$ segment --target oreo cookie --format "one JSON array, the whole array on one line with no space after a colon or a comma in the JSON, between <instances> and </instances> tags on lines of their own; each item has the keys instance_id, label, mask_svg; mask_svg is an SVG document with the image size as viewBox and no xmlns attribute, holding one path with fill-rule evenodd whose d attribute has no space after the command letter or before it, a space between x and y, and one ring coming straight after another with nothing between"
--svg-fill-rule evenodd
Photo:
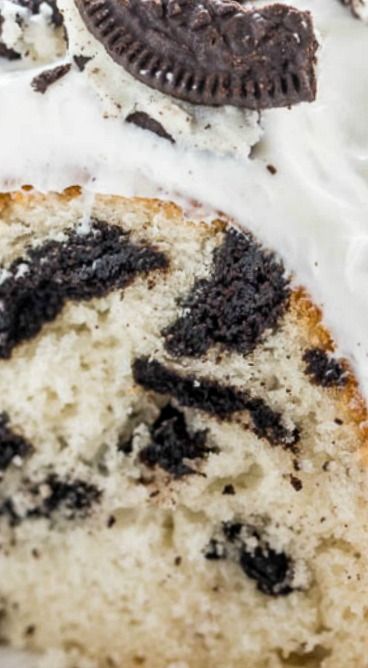
<instances>
[{"instance_id":1,"label":"oreo cookie","mask_svg":"<svg viewBox=\"0 0 368 668\"><path fill-rule=\"evenodd\" d=\"M312 101L316 94L315 70L317 43L310 14L282 4L271 5L257 9L244 7L234 0L157 0L76 0L77 7L88 29L101 42L112 59L143 83L161 92L191 103L212 106L230 105L251 109L260 109L293 105L302 101Z\"/></svg>"},{"instance_id":2,"label":"oreo cookie","mask_svg":"<svg viewBox=\"0 0 368 668\"><path fill-rule=\"evenodd\" d=\"M32 79L31 85L35 92L39 93L44 94L52 84L58 81L68 73L71 69L71 64L67 63L44 71L39 74Z\"/></svg>"},{"instance_id":3,"label":"oreo cookie","mask_svg":"<svg viewBox=\"0 0 368 668\"><path fill-rule=\"evenodd\" d=\"M158 417L151 427L150 432L151 439L148 445L139 452L139 460L150 468L160 467L177 479L190 474L196 473L196 469L189 465L189 461L204 459L212 450L206 446L206 431L189 432L184 413L169 404L162 408Z\"/></svg>"}]
</instances>

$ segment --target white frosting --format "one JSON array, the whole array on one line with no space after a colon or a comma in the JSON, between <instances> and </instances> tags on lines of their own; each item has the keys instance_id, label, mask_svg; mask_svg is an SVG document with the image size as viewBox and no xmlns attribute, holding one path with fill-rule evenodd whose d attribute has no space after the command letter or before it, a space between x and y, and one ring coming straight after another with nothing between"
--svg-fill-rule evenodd
<instances>
[{"instance_id":1,"label":"white frosting","mask_svg":"<svg viewBox=\"0 0 368 668\"><path fill-rule=\"evenodd\" d=\"M59 0L59 6L63 14L68 34L69 50L72 55L81 55L91 58L85 67L86 74L102 97L105 113L125 118L136 111L144 112L163 125L165 129L180 145L220 153L236 154L242 157L249 155L252 146L256 144L262 134L258 113L233 107L217 108L194 105L177 100L152 89L136 80L110 58L101 43L96 40L86 28L75 5L73 0Z\"/></svg>"},{"instance_id":2,"label":"white frosting","mask_svg":"<svg viewBox=\"0 0 368 668\"><path fill-rule=\"evenodd\" d=\"M281 254L296 283L305 285L316 302L322 306L325 320L335 336L340 352L350 358L365 390L368 394L368 34L366 24L353 18L345 7L335 0L295 0L294 4L312 10L321 39L318 100L312 104L302 104L292 109L269 110L262 115L263 137L252 153L252 158L237 158L173 145L114 116L102 117L106 107L90 83L88 75L74 69L42 95L33 91L29 83L37 70L4 73L0 78L0 190L10 190L28 182L42 190L58 190L72 184L81 184L91 191L129 195L156 195L188 201L195 199L212 209L224 211ZM269 164L275 165L277 172L274 176L265 168ZM225 124L227 111L220 116Z\"/></svg>"}]
</instances>

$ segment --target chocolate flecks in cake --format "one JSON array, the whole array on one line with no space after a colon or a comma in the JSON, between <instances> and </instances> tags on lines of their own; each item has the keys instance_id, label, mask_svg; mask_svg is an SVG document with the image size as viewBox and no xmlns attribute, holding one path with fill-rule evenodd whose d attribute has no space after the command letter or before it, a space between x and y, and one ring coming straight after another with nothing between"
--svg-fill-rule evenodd
<instances>
[{"instance_id":1,"label":"chocolate flecks in cake","mask_svg":"<svg viewBox=\"0 0 368 668\"><path fill-rule=\"evenodd\" d=\"M68 73L71 69L71 63L61 65L57 66L51 69L45 70L38 75L33 78L31 82L31 85L34 91L42 94L46 93L46 92L51 85L58 81Z\"/></svg>"},{"instance_id":2,"label":"chocolate flecks in cake","mask_svg":"<svg viewBox=\"0 0 368 668\"><path fill-rule=\"evenodd\" d=\"M303 356L303 360L306 364L305 370L315 383L324 387L340 387L345 385L348 379L348 373L342 364L334 358L330 357L326 351L320 348L311 348L306 351Z\"/></svg>"},{"instance_id":3,"label":"chocolate flecks in cake","mask_svg":"<svg viewBox=\"0 0 368 668\"><path fill-rule=\"evenodd\" d=\"M232 543L239 538L242 530L243 526L240 522L225 522L222 527L224 535L229 542Z\"/></svg>"},{"instance_id":4,"label":"chocolate flecks in cake","mask_svg":"<svg viewBox=\"0 0 368 668\"><path fill-rule=\"evenodd\" d=\"M175 356L202 356L212 345L219 344L225 348L245 354L252 352L268 331L275 329L287 305L289 293L288 283L283 266L272 253L266 251L256 242L251 234L245 234L232 229L226 233L223 244L215 250L213 268L209 278L196 281L188 296L182 300L183 315L163 331L166 349Z\"/></svg>"},{"instance_id":5,"label":"chocolate flecks in cake","mask_svg":"<svg viewBox=\"0 0 368 668\"><path fill-rule=\"evenodd\" d=\"M131 437L127 438L120 437L118 441L117 447L118 451L124 453L122 454L128 455L132 454L133 450L133 434Z\"/></svg>"},{"instance_id":6,"label":"chocolate flecks in cake","mask_svg":"<svg viewBox=\"0 0 368 668\"><path fill-rule=\"evenodd\" d=\"M171 142L171 143L175 143L175 141L171 135L166 131L162 124L144 112L137 111L130 114L126 117L126 121L135 125L141 128L149 131Z\"/></svg>"},{"instance_id":7,"label":"chocolate flecks in cake","mask_svg":"<svg viewBox=\"0 0 368 668\"><path fill-rule=\"evenodd\" d=\"M274 445L281 444L287 449L297 453L296 445L300 438L300 433L298 428L288 429L283 425L281 413L272 409L265 403L263 399L256 399L249 399L247 407L251 415L255 432L259 437L264 438Z\"/></svg>"},{"instance_id":8,"label":"chocolate flecks in cake","mask_svg":"<svg viewBox=\"0 0 368 668\"><path fill-rule=\"evenodd\" d=\"M73 56L73 60L77 67L79 71L83 72L85 68L88 63L92 58L91 56L85 56L81 54L79 55L75 55Z\"/></svg>"},{"instance_id":9,"label":"chocolate flecks in cake","mask_svg":"<svg viewBox=\"0 0 368 668\"><path fill-rule=\"evenodd\" d=\"M247 392L241 391L230 385L224 385L206 378L184 377L156 360L149 360L146 356L135 360L133 364L133 376L136 383L159 394L167 395L177 400L180 405L201 410L222 419L228 418L236 412L245 410L250 413L254 432L260 437L267 439L271 445L280 445L295 452L295 445L299 439L299 433L297 429L290 430L283 426L281 414L271 409L262 399L250 397Z\"/></svg>"},{"instance_id":10,"label":"chocolate flecks in cake","mask_svg":"<svg viewBox=\"0 0 368 668\"><path fill-rule=\"evenodd\" d=\"M21 518L16 509L13 501L9 497L0 503L0 517L5 517L11 527L15 527L19 525L21 521Z\"/></svg>"},{"instance_id":11,"label":"chocolate flecks in cake","mask_svg":"<svg viewBox=\"0 0 368 668\"><path fill-rule=\"evenodd\" d=\"M155 89L188 102L210 106L231 105L253 109L287 106L303 101L313 101L316 93L315 62L317 46L310 14L282 4L253 8L242 7L240 3L230 0L165 0L130 0L126 2L115 0L77 0L77 6L89 30L100 40L111 57L137 79Z\"/></svg>"},{"instance_id":12,"label":"chocolate flecks in cake","mask_svg":"<svg viewBox=\"0 0 368 668\"><path fill-rule=\"evenodd\" d=\"M219 541L215 539L211 539L208 544L204 553L205 558L209 560L215 561L227 558L226 557L226 552L225 545Z\"/></svg>"},{"instance_id":13,"label":"chocolate flecks in cake","mask_svg":"<svg viewBox=\"0 0 368 668\"><path fill-rule=\"evenodd\" d=\"M271 596L285 596L291 594L294 590L292 585L294 570L293 560L284 553L275 551L256 529L237 522L235 523L225 523L222 528L223 538L211 539L204 553L206 558L213 561L227 559L237 562L248 577L256 582L257 589L264 594Z\"/></svg>"},{"instance_id":14,"label":"chocolate flecks in cake","mask_svg":"<svg viewBox=\"0 0 368 668\"><path fill-rule=\"evenodd\" d=\"M292 593L291 581L293 574L292 563L285 553L274 551L267 543L259 546L252 550L249 550L243 547L240 552L239 563L245 574L250 578L256 581L257 589L262 593L273 596L285 596Z\"/></svg>"},{"instance_id":15,"label":"chocolate flecks in cake","mask_svg":"<svg viewBox=\"0 0 368 668\"><path fill-rule=\"evenodd\" d=\"M147 446L140 451L139 456L140 461L149 467L159 466L176 478L197 472L194 468L188 464L186 460L195 460L205 458L211 450L206 445L206 431L197 431L192 434L188 432L184 414L169 404L162 409L160 414L150 429L151 440Z\"/></svg>"},{"instance_id":16,"label":"chocolate flecks in cake","mask_svg":"<svg viewBox=\"0 0 368 668\"><path fill-rule=\"evenodd\" d=\"M290 482L295 491L301 491L303 487L303 484L300 478L297 477L292 474L289 476Z\"/></svg>"},{"instance_id":17,"label":"chocolate flecks in cake","mask_svg":"<svg viewBox=\"0 0 368 668\"><path fill-rule=\"evenodd\" d=\"M222 494L225 495L235 495L236 493L234 486L232 484L228 484L226 485L225 485L222 491Z\"/></svg>"},{"instance_id":18,"label":"chocolate flecks in cake","mask_svg":"<svg viewBox=\"0 0 368 668\"><path fill-rule=\"evenodd\" d=\"M9 419L7 415L3 413L4 414L0 414L0 472L5 471L16 458L22 459L30 454L33 449L29 442L9 427Z\"/></svg>"},{"instance_id":19,"label":"chocolate flecks in cake","mask_svg":"<svg viewBox=\"0 0 368 668\"><path fill-rule=\"evenodd\" d=\"M41 503L27 513L27 517L49 517L58 510L63 510L68 519L72 519L86 516L90 510L92 505L99 501L101 496L101 492L97 487L82 480L64 480L60 479L55 475L50 475L42 485L47 491ZM41 484L32 489L34 494L39 495L41 491Z\"/></svg>"},{"instance_id":20,"label":"chocolate flecks in cake","mask_svg":"<svg viewBox=\"0 0 368 668\"><path fill-rule=\"evenodd\" d=\"M139 274L146 275L149 271L167 268L168 262L165 255L148 245L139 245L130 241L129 235L119 227L95 220L87 234L79 234L74 230L66 231L66 241L47 241L42 245L29 249L25 256L14 261L8 269L10 275L0 284L0 358L9 358L15 346L35 336L45 323L53 321L61 311L67 300L76 301L102 297L112 290L125 288Z\"/></svg>"},{"instance_id":21,"label":"chocolate flecks in cake","mask_svg":"<svg viewBox=\"0 0 368 668\"><path fill-rule=\"evenodd\" d=\"M10 526L16 526L26 520L33 520L41 518L51 518L58 512L67 520L87 517L93 505L99 501L102 493L96 486L79 479L61 479L52 473L41 483L33 484L25 489L31 500L27 502L28 508L19 510L13 499L7 498L0 505L0 515L6 518Z\"/></svg>"}]
</instances>

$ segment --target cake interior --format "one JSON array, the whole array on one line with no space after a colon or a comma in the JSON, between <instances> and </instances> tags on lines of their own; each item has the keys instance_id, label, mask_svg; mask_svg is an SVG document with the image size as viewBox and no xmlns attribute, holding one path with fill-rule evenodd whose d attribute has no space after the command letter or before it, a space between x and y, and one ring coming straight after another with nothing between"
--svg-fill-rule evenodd
<instances>
[{"instance_id":1,"label":"cake interior","mask_svg":"<svg viewBox=\"0 0 368 668\"><path fill-rule=\"evenodd\" d=\"M335 668L362 665L366 644L368 565L364 409L348 365L334 355L332 341L320 323L317 310L286 274L282 263L247 233L231 228L226 221L191 220L175 206L156 201L90 196L73 189L64 194L43 196L32 192L5 196L0 201L1 270L0 277L0 573L0 637L4 643L38 652L59 652L63 668L99 667L202 668L215 665L230 668Z\"/></svg>"}]
</instances>

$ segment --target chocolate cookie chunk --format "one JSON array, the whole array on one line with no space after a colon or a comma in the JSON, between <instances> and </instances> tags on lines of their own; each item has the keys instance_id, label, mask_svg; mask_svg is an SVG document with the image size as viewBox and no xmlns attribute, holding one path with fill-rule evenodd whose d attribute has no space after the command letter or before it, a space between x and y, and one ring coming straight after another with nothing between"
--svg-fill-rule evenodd
<instances>
[{"instance_id":1,"label":"chocolate cookie chunk","mask_svg":"<svg viewBox=\"0 0 368 668\"><path fill-rule=\"evenodd\" d=\"M139 454L140 461L150 468L159 466L175 477L179 478L196 472L194 468L188 464L188 460L194 460L206 457L211 450L206 447L206 431L199 431L189 434L184 414L168 403L161 411L159 416L150 429L151 441Z\"/></svg>"},{"instance_id":2,"label":"chocolate cookie chunk","mask_svg":"<svg viewBox=\"0 0 368 668\"><path fill-rule=\"evenodd\" d=\"M31 84L32 88L37 92L44 94L51 85L62 78L69 72L71 68L71 64L67 63L44 71L32 79Z\"/></svg>"},{"instance_id":3,"label":"chocolate cookie chunk","mask_svg":"<svg viewBox=\"0 0 368 668\"><path fill-rule=\"evenodd\" d=\"M256 582L256 586L259 592L271 596L287 596L294 591L292 584L294 572L294 565L292 559L284 552L274 550L262 536L258 530L253 527L237 523L225 523L222 528L222 536L210 540L204 555L206 559L213 561L228 559L238 562L245 575Z\"/></svg>"},{"instance_id":4,"label":"chocolate cookie chunk","mask_svg":"<svg viewBox=\"0 0 368 668\"><path fill-rule=\"evenodd\" d=\"M30 454L33 448L30 443L19 434L12 430L9 424L9 419L6 413L0 413L0 471L5 471L16 458L23 458Z\"/></svg>"},{"instance_id":5,"label":"chocolate cookie chunk","mask_svg":"<svg viewBox=\"0 0 368 668\"><path fill-rule=\"evenodd\" d=\"M304 352L303 360L306 365L305 370L306 374L310 376L314 383L323 387L340 387L345 385L348 379L348 374L346 369L339 361L328 355L326 351L320 348L311 348Z\"/></svg>"},{"instance_id":6,"label":"chocolate cookie chunk","mask_svg":"<svg viewBox=\"0 0 368 668\"><path fill-rule=\"evenodd\" d=\"M62 242L52 240L29 250L26 255L14 261L8 269L8 277L0 284L0 358L9 358L15 346L37 335L45 323L53 321L58 315L67 301L87 300L105 295L111 290L124 288L139 274L146 274L151 270L167 268L168 261L164 254L149 246L134 244L129 239L129 235L119 227L95 220L89 233L80 235L73 228L66 231L66 240Z\"/></svg>"},{"instance_id":7,"label":"chocolate cookie chunk","mask_svg":"<svg viewBox=\"0 0 368 668\"><path fill-rule=\"evenodd\" d=\"M224 348L246 354L251 353L268 331L275 328L287 305L289 289L284 267L273 254L266 251L256 242L251 234L245 234L232 230L227 233L222 247L215 250L213 267L209 278L196 281L191 291L183 300L181 305L183 314L163 332L166 349L174 356L201 357L212 345L219 344Z\"/></svg>"},{"instance_id":8,"label":"chocolate cookie chunk","mask_svg":"<svg viewBox=\"0 0 368 668\"><path fill-rule=\"evenodd\" d=\"M128 123L132 123L139 127L143 129L148 130L153 133L162 138L166 139L172 143L175 143L175 141L171 135L166 131L162 124L157 121L146 113L137 111L130 114L125 118Z\"/></svg>"},{"instance_id":9,"label":"chocolate cookie chunk","mask_svg":"<svg viewBox=\"0 0 368 668\"><path fill-rule=\"evenodd\" d=\"M176 371L165 366L156 360L141 357L136 359L133 364L133 376L136 383L159 394L166 394L174 398L183 406L195 408L222 419L227 419L237 412L245 410L249 412L254 433L261 438L265 438L271 445L281 445L284 449L296 452L296 444L300 437L298 428L289 429L284 426L281 414L267 405L263 399L256 397L251 397L246 391L242 391L230 385L225 385L207 378L198 378L180 375Z\"/></svg>"},{"instance_id":10,"label":"chocolate cookie chunk","mask_svg":"<svg viewBox=\"0 0 368 668\"><path fill-rule=\"evenodd\" d=\"M229 105L253 109L287 106L303 101L313 101L316 93L315 67L317 46L310 14L282 4L268 6L257 9L244 7L234 0L156 0L75 0L80 12L88 28L103 45L110 56L138 80L162 92L192 103L214 106Z\"/></svg>"}]
</instances>

